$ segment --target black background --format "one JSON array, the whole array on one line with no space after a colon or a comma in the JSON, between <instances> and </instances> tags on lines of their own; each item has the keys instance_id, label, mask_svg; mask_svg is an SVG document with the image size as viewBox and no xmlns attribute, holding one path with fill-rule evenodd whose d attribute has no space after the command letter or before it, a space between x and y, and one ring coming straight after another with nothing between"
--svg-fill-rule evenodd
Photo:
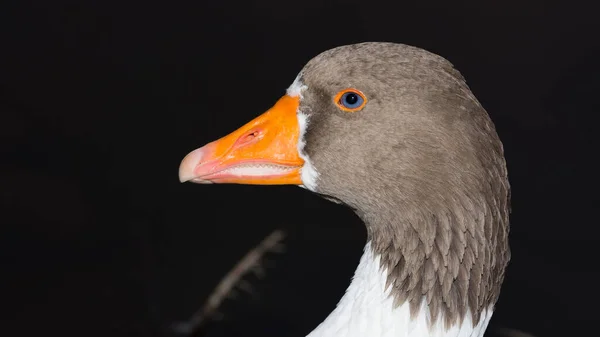
<instances>
[{"instance_id":1,"label":"black background","mask_svg":"<svg viewBox=\"0 0 600 337\"><path fill-rule=\"evenodd\" d=\"M201 305L217 282L246 252L275 228L287 230L287 253L267 256L271 263L265 279L248 278L257 293L224 303L224 319L203 332L207 336L304 336L330 312L348 284L364 245L365 229L352 212L294 186L180 185L176 172L185 153L227 133L269 108L283 93L306 62L320 52L339 45L364 41L393 41L419 46L446 57L464 74L473 91L491 115L504 142L513 192L512 237L513 260L489 331L508 326L542 336L596 335L592 322L598 315L598 253L595 174L594 117L600 110L597 97L600 86L600 24L595 10L572 1L553 4L537 1L398 1L390 2L301 0L148 2L144 1L4 1L0 8L0 161L1 277L1 336L35 336L45 332L69 336L168 336L171 323L186 319Z\"/></svg>"}]
</instances>

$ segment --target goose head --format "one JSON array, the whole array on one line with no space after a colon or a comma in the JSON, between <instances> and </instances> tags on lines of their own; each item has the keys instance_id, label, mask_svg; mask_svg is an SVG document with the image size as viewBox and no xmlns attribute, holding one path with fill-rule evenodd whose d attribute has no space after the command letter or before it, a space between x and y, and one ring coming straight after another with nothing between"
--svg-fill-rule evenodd
<instances>
[{"instance_id":1,"label":"goose head","mask_svg":"<svg viewBox=\"0 0 600 337\"><path fill-rule=\"evenodd\" d=\"M510 254L508 243L509 186L502 144L488 115L474 96L459 72L444 58L418 48L395 43L363 43L335 48L322 53L308 62L279 101L269 110L230 134L191 152L182 161L179 172L180 180L198 183L281 184L299 185L332 200L348 205L361 217L367 227L368 241L354 277L346 293L332 313L310 336L483 336L497 300Z\"/></svg>"}]
</instances>

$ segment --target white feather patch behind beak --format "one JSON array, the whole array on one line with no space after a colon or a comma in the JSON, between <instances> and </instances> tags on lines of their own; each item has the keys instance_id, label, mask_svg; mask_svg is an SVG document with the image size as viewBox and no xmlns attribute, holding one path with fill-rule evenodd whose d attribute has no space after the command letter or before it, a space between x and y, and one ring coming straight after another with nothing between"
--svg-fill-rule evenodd
<instances>
[{"instance_id":1,"label":"white feather patch behind beak","mask_svg":"<svg viewBox=\"0 0 600 337\"><path fill-rule=\"evenodd\" d=\"M313 165L308 155L304 152L305 142L305 133L308 125L309 119L308 115L304 114L299 109L297 112L297 116L300 128L300 134L298 144L298 152L300 157L304 160L304 164L301 170L301 179L304 184L300 186L306 188L314 192L316 190L319 173Z\"/></svg>"},{"instance_id":2,"label":"white feather patch behind beak","mask_svg":"<svg viewBox=\"0 0 600 337\"><path fill-rule=\"evenodd\" d=\"M300 127L300 132L297 149L300 157L304 160L304 164L301 170L301 178L303 185L300 185L300 187L306 188L312 191L316 190L319 173L312 164L308 155L304 152L305 142L305 135L309 121L309 116L300 110L301 100L297 113L298 122ZM302 92L308 88L301 80L301 73L297 75L297 76L291 86L287 90L287 95L293 97L297 97L299 96L302 101Z\"/></svg>"},{"instance_id":3,"label":"white feather patch behind beak","mask_svg":"<svg viewBox=\"0 0 600 337\"><path fill-rule=\"evenodd\" d=\"M299 73L292 84L290 86L287 90L287 92L286 92L288 96L295 97L300 96L298 97L302 98L302 92L309 87L307 87L307 86L302 83L301 79L302 73Z\"/></svg>"}]
</instances>

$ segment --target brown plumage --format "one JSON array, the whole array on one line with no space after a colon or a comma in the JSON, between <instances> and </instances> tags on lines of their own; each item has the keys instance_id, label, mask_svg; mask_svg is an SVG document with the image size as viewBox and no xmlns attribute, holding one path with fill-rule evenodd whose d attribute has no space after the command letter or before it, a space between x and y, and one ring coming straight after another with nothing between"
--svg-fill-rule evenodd
<instances>
[{"instance_id":1,"label":"brown plumage","mask_svg":"<svg viewBox=\"0 0 600 337\"><path fill-rule=\"evenodd\" d=\"M409 302L412 314L416 314L425 296L433 322L440 317L447 326L462 321L469 310L475 323L479 321L482 311L496 303L510 254L508 243L510 190L502 145L488 115L471 92L460 74L446 59L420 49L404 45L387 43L365 43L336 48L322 53L309 62L302 71L301 80L309 89L304 91L299 110L311 116L305 136L306 144L305 151L320 174L315 192L334 197L353 208L366 224L373 249L381 257L396 306ZM344 88L357 88L370 99L362 111L354 113L339 111L331 98Z\"/></svg>"}]
</instances>

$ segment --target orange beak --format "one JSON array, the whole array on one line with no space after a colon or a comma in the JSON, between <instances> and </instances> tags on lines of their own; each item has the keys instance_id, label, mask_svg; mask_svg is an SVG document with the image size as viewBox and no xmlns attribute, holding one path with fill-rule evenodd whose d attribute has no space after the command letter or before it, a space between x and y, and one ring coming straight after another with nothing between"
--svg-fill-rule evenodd
<instances>
[{"instance_id":1,"label":"orange beak","mask_svg":"<svg viewBox=\"0 0 600 337\"><path fill-rule=\"evenodd\" d=\"M281 98L271 109L225 137L221 138L191 152L182 160L179 170L179 178L181 182L208 183L227 183L273 185L287 184L302 185L300 171L304 162L300 157L297 148L300 129L296 114L299 103L299 97L291 97L287 95Z\"/></svg>"}]
</instances>

